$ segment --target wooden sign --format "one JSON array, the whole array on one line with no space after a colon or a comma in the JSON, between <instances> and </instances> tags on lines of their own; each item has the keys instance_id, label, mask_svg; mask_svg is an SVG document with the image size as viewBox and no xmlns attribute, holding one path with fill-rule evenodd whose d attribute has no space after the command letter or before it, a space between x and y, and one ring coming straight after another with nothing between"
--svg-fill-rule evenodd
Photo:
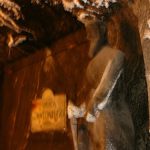
<instances>
[{"instance_id":1,"label":"wooden sign","mask_svg":"<svg viewBox=\"0 0 150 150\"><path fill-rule=\"evenodd\" d=\"M61 94L55 95L53 93L50 89L46 89L43 93L42 98L40 99L35 100L32 102L33 108L32 106L31 119L31 132L47 132L53 130L64 130L66 127L66 96L65 94Z\"/></svg>"}]
</instances>

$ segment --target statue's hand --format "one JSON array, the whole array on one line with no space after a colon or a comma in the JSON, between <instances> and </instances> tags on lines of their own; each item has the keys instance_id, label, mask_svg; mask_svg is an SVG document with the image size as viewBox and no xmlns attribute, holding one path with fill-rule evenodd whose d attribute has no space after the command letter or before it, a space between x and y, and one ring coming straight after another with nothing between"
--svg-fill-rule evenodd
<instances>
[{"instance_id":1,"label":"statue's hand","mask_svg":"<svg viewBox=\"0 0 150 150\"><path fill-rule=\"evenodd\" d=\"M86 118L87 122L95 122L97 117L99 117L100 112L98 108L98 106L95 102L94 104L91 104L88 108Z\"/></svg>"}]
</instances>

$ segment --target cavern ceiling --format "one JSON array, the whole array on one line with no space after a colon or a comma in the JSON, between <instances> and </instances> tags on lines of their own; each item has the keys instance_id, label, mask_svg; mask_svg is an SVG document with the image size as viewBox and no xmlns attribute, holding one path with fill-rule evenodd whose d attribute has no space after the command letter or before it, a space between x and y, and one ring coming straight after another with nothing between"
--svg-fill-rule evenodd
<instances>
[{"instance_id":1,"label":"cavern ceiling","mask_svg":"<svg viewBox=\"0 0 150 150\"><path fill-rule=\"evenodd\" d=\"M106 16L113 11L107 7L117 1L115 0L99 0L101 1L83 0L84 1L78 0L71 1L63 0L4 0L0 0L0 66L9 62L14 61L28 55L36 50L47 46L51 44L58 39L63 37L68 34L80 29L84 29L82 17L86 14L90 16L94 16L102 18L101 16ZM139 19L140 19L139 24L140 34L142 35L144 33L146 21L148 16L148 9L147 0L143 1L141 6L140 1L126 0L118 0L117 3L122 3L122 1L126 3L130 4ZM112 8L117 9L117 6ZM142 19L144 15L146 18ZM140 11L143 10L143 13Z\"/></svg>"},{"instance_id":2,"label":"cavern ceiling","mask_svg":"<svg viewBox=\"0 0 150 150\"><path fill-rule=\"evenodd\" d=\"M12 61L14 61L28 55L38 49L38 50L49 45L54 41L66 35L79 29L83 28L83 25L74 17L68 12L66 12L61 4L55 5L51 5L50 7L50 3L43 3L38 5L35 3L31 3L31 1L29 0L16 1L16 3L15 3L11 1L0 0L0 26L1 24L0 31L0 64L2 65Z\"/></svg>"}]
</instances>

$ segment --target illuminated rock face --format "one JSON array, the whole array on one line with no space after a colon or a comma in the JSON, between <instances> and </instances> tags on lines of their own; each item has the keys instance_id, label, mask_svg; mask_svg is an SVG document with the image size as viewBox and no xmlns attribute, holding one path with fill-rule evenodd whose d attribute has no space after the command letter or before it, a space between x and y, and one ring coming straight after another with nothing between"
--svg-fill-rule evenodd
<instances>
[{"instance_id":1,"label":"illuminated rock face","mask_svg":"<svg viewBox=\"0 0 150 150\"><path fill-rule=\"evenodd\" d=\"M18 20L22 17L21 14L21 9L19 5L14 2L7 0L8 1L2 0L0 0L0 9L1 7L0 14L0 22L1 26L6 26L16 31L16 32L20 32L21 31L19 26L16 24L16 20ZM12 16L14 17L11 17Z\"/></svg>"},{"instance_id":2,"label":"illuminated rock face","mask_svg":"<svg viewBox=\"0 0 150 150\"><path fill-rule=\"evenodd\" d=\"M103 7L104 7L108 8L110 3L115 3L118 1L116 0L90 0L92 1L88 0L62 0L62 2L64 6L65 9L69 11L73 11L71 10L75 8L84 9L84 11L91 13L90 12L89 10L87 10L86 11L86 6L90 6L98 8ZM92 13L92 10L91 11Z\"/></svg>"}]
</instances>

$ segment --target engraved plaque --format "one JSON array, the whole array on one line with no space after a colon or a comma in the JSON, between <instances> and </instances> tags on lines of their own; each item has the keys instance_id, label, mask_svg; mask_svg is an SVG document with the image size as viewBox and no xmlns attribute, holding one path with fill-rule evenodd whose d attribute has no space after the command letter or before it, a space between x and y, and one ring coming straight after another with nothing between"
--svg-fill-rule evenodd
<instances>
[{"instance_id":1,"label":"engraved plaque","mask_svg":"<svg viewBox=\"0 0 150 150\"><path fill-rule=\"evenodd\" d=\"M46 89L43 93L41 99L34 100L32 103L33 108L32 106L31 119L31 132L47 132L53 130L64 130L66 127L66 95L64 94L58 94L54 95L52 91L50 89Z\"/></svg>"}]
</instances>

